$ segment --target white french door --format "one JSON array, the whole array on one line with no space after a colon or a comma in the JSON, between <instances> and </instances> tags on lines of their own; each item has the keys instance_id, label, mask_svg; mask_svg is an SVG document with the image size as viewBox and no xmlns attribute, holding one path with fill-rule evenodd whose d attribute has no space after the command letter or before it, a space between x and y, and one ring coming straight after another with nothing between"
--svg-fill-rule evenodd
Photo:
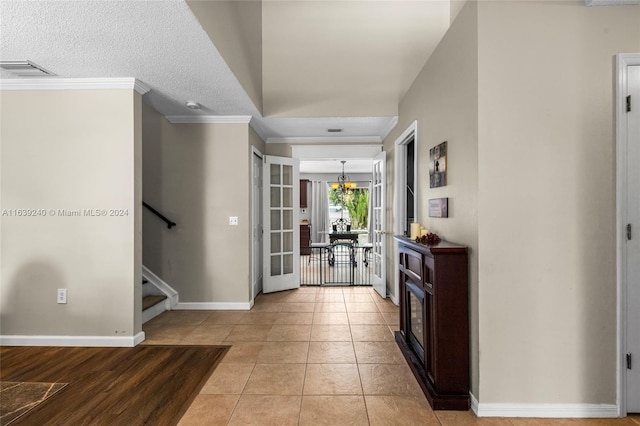
<instances>
[{"instance_id":1,"label":"white french door","mask_svg":"<svg viewBox=\"0 0 640 426\"><path fill-rule=\"evenodd\" d=\"M254 152L252 158L252 250L253 254L252 261L252 283L253 299L257 296L262 289L263 273L263 205L262 182L262 165L263 159Z\"/></svg>"},{"instance_id":2,"label":"white french door","mask_svg":"<svg viewBox=\"0 0 640 426\"><path fill-rule=\"evenodd\" d=\"M298 288L300 284L300 252L299 241L300 237L299 218L299 160L292 158L269 156L264 156L263 169L263 225L264 229L263 262L264 269L263 282L263 292L267 293Z\"/></svg>"},{"instance_id":3,"label":"white french door","mask_svg":"<svg viewBox=\"0 0 640 426\"><path fill-rule=\"evenodd\" d=\"M628 413L640 413L640 407L640 65L627 66L627 86L628 90L626 96L630 96L629 107L630 111L625 112L626 120L626 163L622 166L626 168L626 225L624 230L626 239L626 264L622 265L626 278L626 346L625 360L626 376L626 407Z\"/></svg>"},{"instance_id":4,"label":"white french door","mask_svg":"<svg viewBox=\"0 0 640 426\"><path fill-rule=\"evenodd\" d=\"M386 187L386 177L385 173L386 157L386 152L382 152L373 159L372 182L372 193L370 197L372 205L372 228L373 232L372 241L373 246L372 250L373 256L373 287L379 293L381 297L386 298L386 246L385 223Z\"/></svg>"}]
</instances>

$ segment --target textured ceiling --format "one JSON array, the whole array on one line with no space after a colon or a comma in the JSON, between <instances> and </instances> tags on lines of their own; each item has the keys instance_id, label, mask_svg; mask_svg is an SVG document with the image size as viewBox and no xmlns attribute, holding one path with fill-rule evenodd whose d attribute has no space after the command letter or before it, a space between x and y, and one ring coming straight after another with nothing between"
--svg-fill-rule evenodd
<instances>
[{"instance_id":1,"label":"textured ceiling","mask_svg":"<svg viewBox=\"0 0 640 426\"><path fill-rule=\"evenodd\" d=\"M397 103L438 41L421 41L428 49L416 50L415 44L401 42L413 55L411 64L402 69L403 81L396 74L378 83L365 85L364 89L372 94L390 92L396 109L353 109L338 96L331 95L335 106L325 103L320 113L296 115L296 107L288 114L283 111L288 107L277 107L278 115L265 117L252 101L185 1L180 0L140 1L21 1L1 0L0 5L0 60L30 60L61 77L82 78L135 77L151 88L144 101L166 116L203 115L249 115L253 117L251 124L265 140L274 141L306 140L313 142L328 140L354 142L382 140L396 123ZM288 79L293 83L295 75L308 72L307 64L316 48L319 62L336 61L337 69L345 71L331 74L336 88L354 86L361 90L362 70L355 74L347 71L352 66L331 57L332 47L329 43L344 44L350 39L343 24L325 29L335 35L329 41L313 33L304 36L311 42L302 44L295 40L300 34L291 33L292 44L281 52L288 55ZM277 105L290 95L293 99L304 85L310 89L301 95L302 103L307 102L325 77L310 74L302 86L288 91L280 81L280 88L264 90L264 105ZM376 49L366 49L355 43L350 49L340 49L340 56L349 55L358 56L371 70L381 65L386 59L382 56L372 56ZM380 23L372 20L370 27L370 36L358 38L374 45L381 41L375 37L375 29ZM359 99L352 93L348 99L353 105L373 103L372 97ZM187 109L184 104L188 100L198 101L203 108L197 111ZM339 8L350 1L319 2ZM362 22L358 22L357 31L361 33L367 25L364 14ZM327 128L343 128L344 132L337 134L327 134ZM390 26L404 23L389 13ZM304 64L295 59L301 49L305 51ZM297 2L272 2L280 8ZM16 78L5 71L0 71L0 78ZM263 26L271 25L266 21L270 13L263 13ZM397 1L389 3L401 4L422 3ZM326 26L330 15L327 11L324 17ZM264 59L266 64L274 64L273 59ZM274 49L270 48L263 48L263 55ZM411 27L420 26L419 22L412 21ZM369 114L376 111L386 111L381 114Z\"/></svg>"}]
</instances>

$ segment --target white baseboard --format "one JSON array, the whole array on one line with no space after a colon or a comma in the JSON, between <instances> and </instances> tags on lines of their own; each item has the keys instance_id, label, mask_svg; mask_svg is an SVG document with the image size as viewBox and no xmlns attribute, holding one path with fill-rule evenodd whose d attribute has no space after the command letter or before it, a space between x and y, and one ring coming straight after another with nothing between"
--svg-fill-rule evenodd
<instances>
[{"instance_id":1,"label":"white baseboard","mask_svg":"<svg viewBox=\"0 0 640 426\"><path fill-rule=\"evenodd\" d=\"M618 410L616 404L526 404L504 403L479 403L475 397L471 394L471 408L478 417L521 417L544 418L618 418Z\"/></svg>"},{"instance_id":2,"label":"white baseboard","mask_svg":"<svg viewBox=\"0 0 640 426\"><path fill-rule=\"evenodd\" d=\"M77 347L133 347L145 340L145 332L140 332L133 336L123 336L119 337L113 336L64 336L10 335L0 336L0 346L54 346Z\"/></svg>"},{"instance_id":3,"label":"white baseboard","mask_svg":"<svg viewBox=\"0 0 640 426\"><path fill-rule=\"evenodd\" d=\"M470 391L470 401L471 409L478 417L478 401L476 397Z\"/></svg>"},{"instance_id":4,"label":"white baseboard","mask_svg":"<svg viewBox=\"0 0 640 426\"><path fill-rule=\"evenodd\" d=\"M250 310L253 305L253 301L248 302L189 302L179 303L172 309L177 310Z\"/></svg>"}]
</instances>

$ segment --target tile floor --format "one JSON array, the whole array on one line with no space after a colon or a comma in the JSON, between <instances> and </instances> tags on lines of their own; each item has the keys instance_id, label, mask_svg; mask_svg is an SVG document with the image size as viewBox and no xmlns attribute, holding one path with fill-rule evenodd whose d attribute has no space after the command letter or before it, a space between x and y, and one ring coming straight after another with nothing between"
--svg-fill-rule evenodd
<instances>
[{"instance_id":1,"label":"tile floor","mask_svg":"<svg viewBox=\"0 0 640 426\"><path fill-rule=\"evenodd\" d=\"M146 344L212 344L231 345L231 349L215 370L181 420L180 425L492 425L519 426L562 425L617 425L640 426L640 416L617 419L532 419L476 418L472 412L432 411L394 340L393 333L398 327L398 308L389 301L381 298L369 287L303 287L297 290L259 296L251 311L168 311L145 324Z\"/></svg>"}]
</instances>

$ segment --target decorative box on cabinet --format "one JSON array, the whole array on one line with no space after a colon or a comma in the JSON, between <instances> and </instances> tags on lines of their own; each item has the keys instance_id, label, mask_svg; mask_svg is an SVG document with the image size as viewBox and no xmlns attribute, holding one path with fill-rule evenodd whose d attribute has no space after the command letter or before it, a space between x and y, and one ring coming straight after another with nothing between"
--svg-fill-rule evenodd
<instances>
[{"instance_id":1,"label":"decorative box on cabinet","mask_svg":"<svg viewBox=\"0 0 640 426\"><path fill-rule=\"evenodd\" d=\"M310 225L307 223L300 223L300 255L310 255Z\"/></svg>"},{"instance_id":2,"label":"decorative box on cabinet","mask_svg":"<svg viewBox=\"0 0 640 426\"><path fill-rule=\"evenodd\" d=\"M468 410L470 405L469 388L470 384L469 371L468 259L466 247L443 241L435 245L420 244L405 237L396 236L399 254L400 331L396 332L396 340L433 409L438 410Z\"/></svg>"}]
</instances>

